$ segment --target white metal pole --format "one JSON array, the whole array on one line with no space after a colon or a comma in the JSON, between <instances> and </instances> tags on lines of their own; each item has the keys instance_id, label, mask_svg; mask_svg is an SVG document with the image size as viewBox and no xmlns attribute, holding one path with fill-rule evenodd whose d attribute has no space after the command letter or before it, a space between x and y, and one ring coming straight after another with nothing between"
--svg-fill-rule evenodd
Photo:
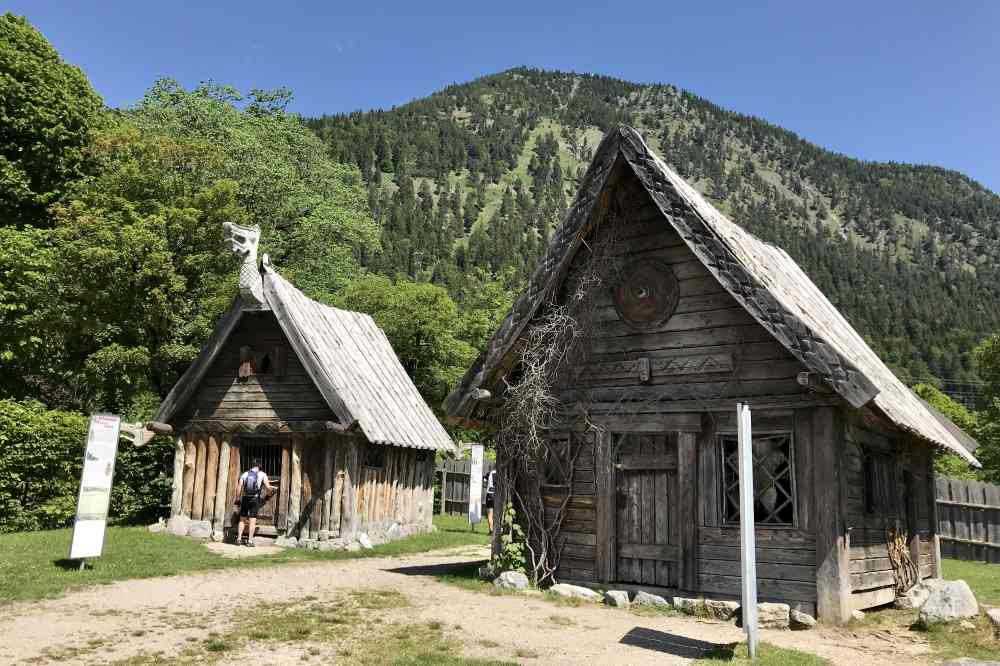
<instances>
[{"instance_id":1,"label":"white metal pole","mask_svg":"<svg viewBox=\"0 0 1000 666\"><path fill-rule=\"evenodd\" d=\"M751 424L751 413L749 404L737 403L739 481L740 495L741 572L742 576L742 619L744 628L747 635L748 653L751 659L756 659L758 634L757 625L757 590L755 548L755 531L753 489L753 466Z\"/></svg>"}]
</instances>

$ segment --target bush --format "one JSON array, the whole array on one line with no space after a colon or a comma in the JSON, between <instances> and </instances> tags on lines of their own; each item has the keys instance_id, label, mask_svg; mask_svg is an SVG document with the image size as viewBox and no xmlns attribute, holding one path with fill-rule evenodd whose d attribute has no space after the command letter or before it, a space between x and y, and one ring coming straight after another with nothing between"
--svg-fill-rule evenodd
<instances>
[{"instance_id":1,"label":"bush","mask_svg":"<svg viewBox=\"0 0 1000 666\"><path fill-rule=\"evenodd\" d=\"M0 532L8 532L56 528L71 525L74 515L89 418L79 413L47 409L41 403L0 400ZM134 522L151 519L169 502L170 478L163 472L168 468L172 448L168 438L156 438L144 447L136 448L123 442L119 449L110 511L112 522Z\"/></svg>"}]
</instances>

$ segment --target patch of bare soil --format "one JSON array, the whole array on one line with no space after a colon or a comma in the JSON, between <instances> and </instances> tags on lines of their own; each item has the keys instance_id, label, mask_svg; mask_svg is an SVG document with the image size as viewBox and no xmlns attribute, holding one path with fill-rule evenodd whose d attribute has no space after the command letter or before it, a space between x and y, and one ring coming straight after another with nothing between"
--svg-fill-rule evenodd
<instances>
[{"instance_id":1,"label":"patch of bare soil","mask_svg":"<svg viewBox=\"0 0 1000 666\"><path fill-rule=\"evenodd\" d=\"M232 634L235 609L252 608L254 604L333 602L347 592L390 589L403 595L410 604L404 611L385 610L389 619L404 615L407 622L440 625L465 656L507 660L530 664L681 664L717 646L740 641L743 634L731 624L688 617L646 616L594 604L573 607L554 604L537 595L488 595L439 582L434 578L452 565L486 557L484 550L466 548L395 558L364 559L279 566L245 572L229 571L122 582L73 593L60 599L18 604L0 609L5 638L0 644L0 663L38 663L93 664L144 657L182 657L194 643L225 639ZM763 630L760 638L773 644L806 651L847 666L921 664L927 646L907 635L885 630L821 628L803 632ZM329 660L307 644L286 644L269 646L266 663L319 664ZM239 663L246 657L237 650L223 653L217 663ZM377 640L377 630L368 639Z\"/></svg>"},{"instance_id":2,"label":"patch of bare soil","mask_svg":"<svg viewBox=\"0 0 1000 666\"><path fill-rule=\"evenodd\" d=\"M224 557L231 559L243 559L276 554L282 551L282 547L270 545L257 545L254 547L239 546L234 544L219 542L207 542L203 545L209 550Z\"/></svg>"}]
</instances>

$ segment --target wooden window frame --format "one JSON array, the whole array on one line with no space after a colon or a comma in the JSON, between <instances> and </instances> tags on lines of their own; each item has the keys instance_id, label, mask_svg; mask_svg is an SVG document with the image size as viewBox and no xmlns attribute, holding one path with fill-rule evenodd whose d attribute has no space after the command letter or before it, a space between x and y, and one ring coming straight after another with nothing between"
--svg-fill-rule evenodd
<instances>
[{"instance_id":1,"label":"wooden window frame","mask_svg":"<svg viewBox=\"0 0 1000 666\"><path fill-rule=\"evenodd\" d=\"M790 493L789 498L792 508L792 519L790 523L762 522L755 521L755 529L773 529L784 530L800 528L800 518L797 479L796 441L794 429L778 429L780 430L757 431L752 433L752 440L780 437L788 438L788 469L786 473L789 479ZM723 528L739 527L739 515L732 519L727 513L727 482L730 472L727 464L726 441L736 440L737 432L719 432L716 436L718 461L720 471L719 478L719 523ZM758 466L755 459L754 468L756 479Z\"/></svg>"}]
</instances>

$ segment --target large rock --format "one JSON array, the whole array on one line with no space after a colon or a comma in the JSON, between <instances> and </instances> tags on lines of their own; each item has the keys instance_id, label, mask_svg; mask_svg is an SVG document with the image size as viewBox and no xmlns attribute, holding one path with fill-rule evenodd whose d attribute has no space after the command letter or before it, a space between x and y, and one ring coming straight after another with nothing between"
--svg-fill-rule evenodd
<instances>
[{"instance_id":1,"label":"large rock","mask_svg":"<svg viewBox=\"0 0 1000 666\"><path fill-rule=\"evenodd\" d=\"M182 515L178 515L170 518L167 523L167 530L172 534L179 536L187 536L188 531L190 524L190 519Z\"/></svg>"},{"instance_id":2,"label":"large rock","mask_svg":"<svg viewBox=\"0 0 1000 666\"><path fill-rule=\"evenodd\" d=\"M358 535L357 540L361 547L367 550L372 550L373 546L372 542L367 533L362 532Z\"/></svg>"},{"instance_id":3,"label":"large rock","mask_svg":"<svg viewBox=\"0 0 1000 666\"><path fill-rule=\"evenodd\" d=\"M549 591L559 596L570 598L576 598L591 601L600 601L601 595L595 591L584 587L563 583L559 583L549 588Z\"/></svg>"},{"instance_id":4,"label":"large rock","mask_svg":"<svg viewBox=\"0 0 1000 666\"><path fill-rule=\"evenodd\" d=\"M734 601L718 600L705 600L704 606L709 616L722 620L728 621L733 619L740 606L738 602Z\"/></svg>"},{"instance_id":5,"label":"large rock","mask_svg":"<svg viewBox=\"0 0 1000 666\"><path fill-rule=\"evenodd\" d=\"M385 541L388 542L406 536L402 527L399 523L394 523L385 531Z\"/></svg>"},{"instance_id":6,"label":"large rock","mask_svg":"<svg viewBox=\"0 0 1000 666\"><path fill-rule=\"evenodd\" d=\"M758 603L758 626L761 628L784 629L789 628L790 622L790 605L782 603Z\"/></svg>"},{"instance_id":7,"label":"large rock","mask_svg":"<svg viewBox=\"0 0 1000 666\"><path fill-rule=\"evenodd\" d=\"M151 524L147 526L147 530L151 533L161 533L166 531L167 527L165 523L161 517L156 523Z\"/></svg>"},{"instance_id":8,"label":"large rock","mask_svg":"<svg viewBox=\"0 0 1000 666\"><path fill-rule=\"evenodd\" d=\"M207 540L211 538L212 534L212 526L210 521L204 520L199 521L191 521L189 525L187 536L197 539L203 539Z\"/></svg>"},{"instance_id":9,"label":"large rock","mask_svg":"<svg viewBox=\"0 0 1000 666\"><path fill-rule=\"evenodd\" d=\"M297 544L298 539L294 536L288 536L282 535L277 537L274 545L281 547L289 547L294 548Z\"/></svg>"},{"instance_id":10,"label":"large rock","mask_svg":"<svg viewBox=\"0 0 1000 666\"><path fill-rule=\"evenodd\" d=\"M643 591L638 591L635 595L631 603L637 606L652 606L666 608L671 607L671 604L664 597Z\"/></svg>"},{"instance_id":11,"label":"large rock","mask_svg":"<svg viewBox=\"0 0 1000 666\"><path fill-rule=\"evenodd\" d=\"M959 580L946 582L936 589L932 591L922 606L918 618L918 624L924 627L939 623L945 623L977 616L979 611L978 604L966 581Z\"/></svg>"},{"instance_id":12,"label":"large rock","mask_svg":"<svg viewBox=\"0 0 1000 666\"><path fill-rule=\"evenodd\" d=\"M810 629L816 625L816 619L812 616L796 609L790 609L790 626L792 629L799 630Z\"/></svg>"},{"instance_id":13,"label":"large rock","mask_svg":"<svg viewBox=\"0 0 1000 666\"><path fill-rule=\"evenodd\" d=\"M916 610L920 609L927 599L932 591L938 589L947 582L942 579L929 578L917 583L902 595L896 598L894 604L896 608L907 610L911 609Z\"/></svg>"},{"instance_id":14,"label":"large rock","mask_svg":"<svg viewBox=\"0 0 1000 666\"><path fill-rule=\"evenodd\" d=\"M524 590L529 587L529 581L527 577L524 573L515 571L505 571L495 578L493 583L496 587L501 589Z\"/></svg>"},{"instance_id":15,"label":"large rock","mask_svg":"<svg viewBox=\"0 0 1000 666\"><path fill-rule=\"evenodd\" d=\"M628 608L630 604L628 593L626 591L618 590L610 590L604 593L604 601L607 605L622 608Z\"/></svg>"},{"instance_id":16,"label":"large rock","mask_svg":"<svg viewBox=\"0 0 1000 666\"><path fill-rule=\"evenodd\" d=\"M702 614L705 610L705 600L702 598L695 598L673 597L673 604L676 609L682 612L690 614Z\"/></svg>"}]
</instances>

